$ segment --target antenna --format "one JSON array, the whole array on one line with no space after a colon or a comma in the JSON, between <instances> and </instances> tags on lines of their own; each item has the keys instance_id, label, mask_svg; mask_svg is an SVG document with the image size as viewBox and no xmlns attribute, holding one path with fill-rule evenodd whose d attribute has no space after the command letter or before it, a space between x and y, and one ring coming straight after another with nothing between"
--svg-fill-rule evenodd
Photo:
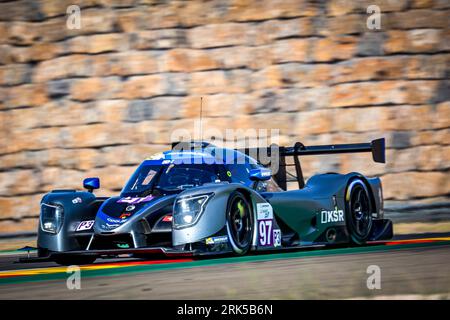
<instances>
[{"instance_id":1,"label":"antenna","mask_svg":"<svg viewBox=\"0 0 450 320\"><path fill-rule=\"evenodd\" d=\"M203 97L201 97L200 104L200 141L203 141L203 135L202 120L202 107Z\"/></svg>"}]
</instances>

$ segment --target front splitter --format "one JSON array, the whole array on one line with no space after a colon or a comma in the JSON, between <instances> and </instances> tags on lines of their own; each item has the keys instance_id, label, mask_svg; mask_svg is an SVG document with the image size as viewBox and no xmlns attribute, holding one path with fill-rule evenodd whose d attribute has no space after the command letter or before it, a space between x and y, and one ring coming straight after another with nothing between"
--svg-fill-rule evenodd
<instances>
[{"instance_id":1,"label":"front splitter","mask_svg":"<svg viewBox=\"0 0 450 320\"><path fill-rule=\"evenodd\" d=\"M128 255L136 254L143 255L153 255L162 254L168 257L191 257L198 254L198 252L194 250L190 251L171 249L173 248L157 247L151 247L149 248L142 248L120 249L91 250L68 251L66 252L51 252L48 256L42 257L23 257L19 258L19 262L23 263L32 262L37 262L52 261L56 258L61 257L65 257L88 256L101 258L102 257L108 257Z\"/></svg>"}]
</instances>

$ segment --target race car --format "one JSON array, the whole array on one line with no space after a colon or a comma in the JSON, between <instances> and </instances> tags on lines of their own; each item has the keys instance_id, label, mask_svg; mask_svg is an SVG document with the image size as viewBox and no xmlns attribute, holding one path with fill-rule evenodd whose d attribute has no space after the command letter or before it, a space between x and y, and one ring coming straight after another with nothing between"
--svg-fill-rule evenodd
<instances>
[{"instance_id":1,"label":"race car","mask_svg":"<svg viewBox=\"0 0 450 320\"><path fill-rule=\"evenodd\" d=\"M331 173L312 175L305 184L299 157L310 155L361 152L371 152L374 161L385 163L385 142L383 138L368 143L308 146L298 143L291 147L280 147L275 145L265 148L244 149L240 150L220 148L206 142L187 142L173 143L171 150L153 156L143 161L129 179L118 196L108 197L96 197L92 191L100 187L99 178L86 178L82 184L87 191L67 190L53 190L42 198L37 244L38 248L38 260L53 260L60 264L85 264L94 262L98 258L130 256L143 257L154 254L192 256L222 254L244 255L250 252L282 250L314 246L332 246L340 244L364 245L367 241L391 239L393 235L392 221L383 218L383 198L380 178L369 178L355 172L345 174ZM277 163L276 172L262 161L263 156ZM288 183L293 181L299 189L287 190Z\"/></svg>"}]
</instances>

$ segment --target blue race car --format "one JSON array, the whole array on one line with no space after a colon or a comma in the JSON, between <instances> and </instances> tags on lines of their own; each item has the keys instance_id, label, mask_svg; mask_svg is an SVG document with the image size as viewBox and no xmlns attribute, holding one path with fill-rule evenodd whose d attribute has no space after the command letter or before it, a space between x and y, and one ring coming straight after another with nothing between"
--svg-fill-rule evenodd
<instances>
[{"instance_id":1,"label":"blue race car","mask_svg":"<svg viewBox=\"0 0 450 320\"><path fill-rule=\"evenodd\" d=\"M240 255L253 251L262 251L342 244L364 245L367 241L389 239L393 236L391 221L383 218L383 203L381 182L379 178L369 178L355 172L346 174L331 173L314 175L305 184L299 158L308 155L359 152L371 152L375 162L385 162L384 138L369 143L338 145L308 146L298 143L293 147L272 147L240 150L219 148L206 142L185 142L173 144L172 150L154 156L142 162L130 178L119 195L107 198L94 196L93 190L100 188L99 178L88 178L84 180L84 187L88 191L65 190L53 190L42 198L38 237L38 260L52 260L62 264L80 264L91 263L99 257L116 257L124 254L139 257L160 253L167 255L202 255L230 253ZM263 156L278 164L276 173L261 164ZM295 174L289 172L286 160L293 156ZM297 190L286 191L289 180L299 185Z\"/></svg>"}]
</instances>

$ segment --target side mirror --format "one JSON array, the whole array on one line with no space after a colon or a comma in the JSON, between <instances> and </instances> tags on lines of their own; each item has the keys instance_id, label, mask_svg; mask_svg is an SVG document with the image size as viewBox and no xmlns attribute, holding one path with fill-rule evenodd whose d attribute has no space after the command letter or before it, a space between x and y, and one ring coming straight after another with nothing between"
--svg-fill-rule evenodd
<instances>
[{"instance_id":1,"label":"side mirror","mask_svg":"<svg viewBox=\"0 0 450 320\"><path fill-rule=\"evenodd\" d=\"M92 193L94 189L99 189L100 187L100 179L97 177L93 177L91 178L87 178L83 180L83 187L89 191L87 192L91 192Z\"/></svg>"},{"instance_id":2,"label":"side mirror","mask_svg":"<svg viewBox=\"0 0 450 320\"><path fill-rule=\"evenodd\" d=\"M272 175L272 173L270 169L264 168L256 168L258 169L254 169L250 170L249 175L250 180L255 181L265 181L270 179Z\"/></svg>"}]
</instances>

